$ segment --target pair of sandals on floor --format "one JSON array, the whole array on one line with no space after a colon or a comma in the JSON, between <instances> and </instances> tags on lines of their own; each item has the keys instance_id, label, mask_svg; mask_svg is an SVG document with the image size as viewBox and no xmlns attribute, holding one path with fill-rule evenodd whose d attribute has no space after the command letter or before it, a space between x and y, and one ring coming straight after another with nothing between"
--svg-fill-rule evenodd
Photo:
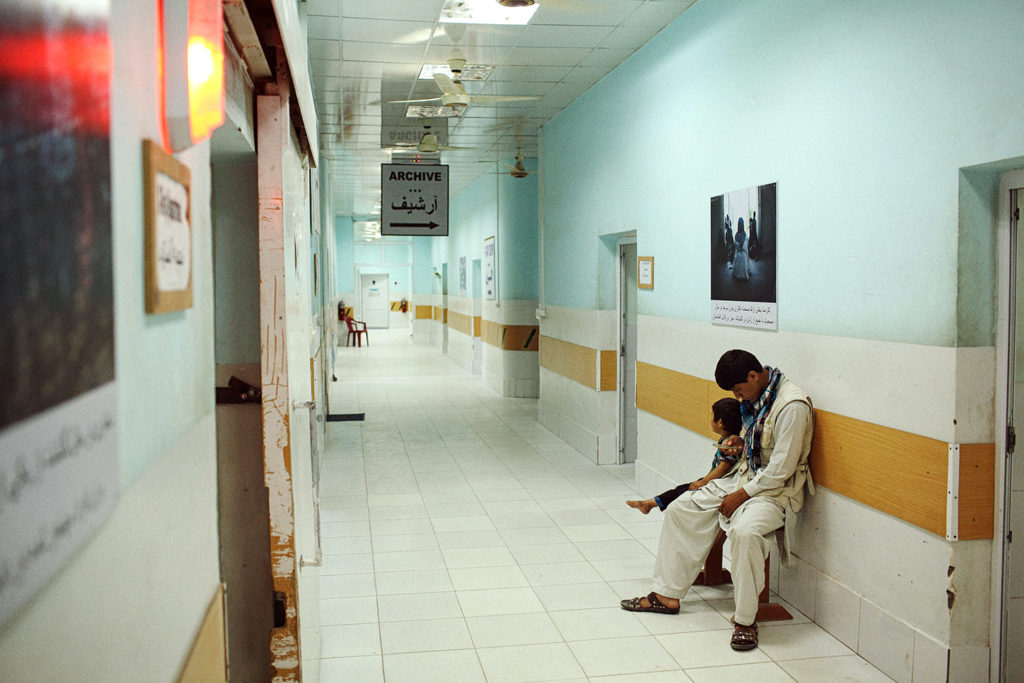
<instances>
[{"instance_id":1,"label":"pair of sandals on floor","mask_svg":"<svg viewBox=\"0 0 1024 683\"><path fill-rule=\"evenodd\" d=\"M673 608L666 605L659 600L656 593L652 592L645 597L639 597L623 600L619 603L623 609L636 612L650 612L666 614L678 614L680 610L678 606ZM756 648L758 644L758 626L756 622L750 625L737 624L733 619L729 619L734 626L734 631L731 637L730 645L733 650L744 651ZM648 604L644 606L643 602L645 598Z\"/></svg>"}]
</instances>

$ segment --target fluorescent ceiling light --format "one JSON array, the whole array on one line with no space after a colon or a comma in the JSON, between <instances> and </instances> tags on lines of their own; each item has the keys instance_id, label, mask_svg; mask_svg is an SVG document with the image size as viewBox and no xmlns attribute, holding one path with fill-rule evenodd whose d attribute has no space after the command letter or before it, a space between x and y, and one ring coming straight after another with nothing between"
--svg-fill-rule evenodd
<instances>
[{"instance_id":1,"label":"fluorescent ceiling light","mask_svg":"<svg viewBox=\"0 0 1024 683\"><path fill-rule=\"evenodd\" d=\"M527 7L511 8L502 6L494 0L446 0L440 16L440 22L445 23L487 24L510 25L524 25L528 23L540 5L534 4Z\"/></svg>"},{"instance_id":2,"label":"fluorescent ceiling light","mask_svg":"<svg viewBox=\"0 0 1024 683\"><path fill-rule=\"evenodd\" d=\"M494 66L484 65L477 65L465 64L459 78L460 81L482 81L487 79L493 70ZM445 64L441 65L428 65L423 66L419 75L419 79L431 80L435 73L442 73L450 77L455 77L449 65Z\"/></svg>"}]
</instances>

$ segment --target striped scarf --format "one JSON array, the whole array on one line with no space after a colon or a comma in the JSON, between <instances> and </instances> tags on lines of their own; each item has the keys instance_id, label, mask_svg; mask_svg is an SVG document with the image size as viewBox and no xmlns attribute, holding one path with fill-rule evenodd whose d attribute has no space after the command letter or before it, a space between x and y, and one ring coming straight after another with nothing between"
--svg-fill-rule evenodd
<instances>
[{"instance_id":1,"label":"striped scarf","mask_svg":"<svg viewBox=\"0 0 1024 683\"><path fill-rule=\"evenodd\" d=\"M762 465L762 447L761 443L765 422L777 395L778 387L784 376L782 372L777 369L765 365L765 370L769 371L769 384L757 400L753 402L743 400L740 407L742 420L744 428L744 449L743 453L747 460L751 471L756 473Z\"/></svg>"}]
</instances>

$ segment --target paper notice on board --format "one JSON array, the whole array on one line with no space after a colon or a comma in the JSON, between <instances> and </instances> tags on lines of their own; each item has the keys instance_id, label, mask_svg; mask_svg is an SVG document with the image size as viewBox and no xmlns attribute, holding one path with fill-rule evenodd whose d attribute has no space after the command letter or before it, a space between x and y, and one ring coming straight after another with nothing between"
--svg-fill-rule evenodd
<instances>
[{"instance_id":1,"label":"paper notice on board","mask_svg":"<svg viewBox=\"0 0 1024 683\"><path fill-rule=\"evenodd\" d=\"M187 188L163 173L158 173L156 177L157 211L155 243L157 268L156 269L156 287L162 292L181 291L187 289L190 281L191 259L191 239L188 212L189 200Z\"/></svg>"}]
</instances>

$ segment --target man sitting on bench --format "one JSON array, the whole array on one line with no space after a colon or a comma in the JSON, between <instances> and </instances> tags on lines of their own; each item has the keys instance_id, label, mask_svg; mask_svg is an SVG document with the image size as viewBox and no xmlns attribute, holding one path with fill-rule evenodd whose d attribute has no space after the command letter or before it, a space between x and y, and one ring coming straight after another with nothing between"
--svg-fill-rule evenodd
<instances>
[{"instance_id":1,"label":"man sitting on bench","mask_svg":"<svg viewBox=\"0 0 1024 683\"><path fill-rule=\"evenodd\" d=\"M789 533L796 514L802 507L813 428L813 413L810 397L775 368L763 366L752 353L734 349L722 355L714 372L717 384L741 400L743 450L740 462L727 476L712 480L699 489L687 491L667 506L654 571L654 590L647 596L620 601L626 610L678 614L681 600L697 577L721 527L731 540L731 567L735 605L731 645L734 650L748 650L757 647L757 600L764 586L764 564L769 551L769 542L765 535L778 530L783 564L788 565Z\"/></svg>"}]
</instances>

